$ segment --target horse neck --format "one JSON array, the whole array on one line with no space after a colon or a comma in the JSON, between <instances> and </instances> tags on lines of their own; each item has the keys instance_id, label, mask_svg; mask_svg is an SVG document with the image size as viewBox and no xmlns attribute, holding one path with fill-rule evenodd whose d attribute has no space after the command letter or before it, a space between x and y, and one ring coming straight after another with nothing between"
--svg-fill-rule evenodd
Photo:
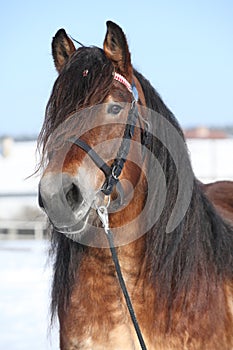
<instances>
[{"instance_id":1,"label":"horse neck","mask_svg":"<svg viewBox=\"0 0 233 350\"><path fill-rule=\"evenodd\" d=\"M141 278L144 265L145 249L145 237L143 236L138 239L126 245L116 248L117 253L122 272L126 282L128 281L129 285L126 285L130 288L134 288L135 284L137 284L139 279ZM83 258L82 267L88 267L89 273L100 275L102 279L105 276L111 276L115 275L115 269L110 250L109 248L97 248L89 247L84 257Z\"/></svg>"}]
</instances>

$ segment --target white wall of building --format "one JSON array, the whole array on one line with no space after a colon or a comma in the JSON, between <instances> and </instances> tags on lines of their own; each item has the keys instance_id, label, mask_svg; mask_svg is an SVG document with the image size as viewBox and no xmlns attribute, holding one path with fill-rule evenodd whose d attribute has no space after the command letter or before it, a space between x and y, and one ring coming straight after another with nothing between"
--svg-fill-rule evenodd
<instances>
[{"instance_id":1,"label":"white wall of building","mask_svg":"<svg viewBox=\"0 0 233 350\"><path fill-rule=\"evenodd\" d=\"M4 156L2 151L0 154L0 220L13 218L17 219L21 216L23 211L28 209L29 207L35 210L35 216L37 216L39 210L37 202L37 193L39 176L27 177L34 173L36 166L38 160L36 156L36 141L32 142L8 142L8 149ZM196 175L202 182L210 182L218 180L228 179L233 181L233 139L220 139L216 140L204 139L189 139L187 142L193 168ZM17 197L6 196L9 195L17 194Z\"/></svg>"},{"instance_id":2,"label":"white wall of building","mask_svg":"<svg viewBox=\"0 0 233 350\"><path fill-rule=\"evenodd\" d=\"M190 152L190 155L193 168L196 175L201 181L205 182L209 182L226 179L233 180L233 139L187 139L187 145Z\"/></svg>"}]
</instances>

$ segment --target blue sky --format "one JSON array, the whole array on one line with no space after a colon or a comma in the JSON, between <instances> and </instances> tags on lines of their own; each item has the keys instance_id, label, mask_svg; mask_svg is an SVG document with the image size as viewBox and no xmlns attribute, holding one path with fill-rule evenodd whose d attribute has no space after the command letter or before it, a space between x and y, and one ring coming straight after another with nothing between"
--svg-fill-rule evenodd
<instances>
[{"instance_id":1,"label":"blue sky","mask_svg":"<svg viewBox=\"0 0 233 350\"><path fill-rule=\"evenodd\" d=\"M175 1L161 0L128 1L124 0L112 1L78 1L42 0L38 1L10 0L2 2L0 17L1 41L0 49L1 61L0 96L1 103L0 120L0 134L23 135L38 134L43 121L45 108L56 74L51 54L51 40L58 29L62 27L72 36L86 45L94 45L102 47L106 29L105 22L110 19L121 25L127 36L134 66L151 81L168 106L172 110L183 127L203 125L210 126L233 125L233 0L201 0L191 1L179 0Z\"/></svg>"}]
</instances>

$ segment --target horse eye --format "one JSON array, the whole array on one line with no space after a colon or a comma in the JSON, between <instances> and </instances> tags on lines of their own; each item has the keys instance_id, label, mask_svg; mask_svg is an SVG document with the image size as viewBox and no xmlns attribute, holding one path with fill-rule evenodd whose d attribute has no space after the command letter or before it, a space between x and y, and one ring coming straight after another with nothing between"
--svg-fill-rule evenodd
<instances>
[{"instance_id":1,"label":"horse eye","mask_svg":"<svg viewBox=\"0 0 233 350\"><path fill-rule=\"evenodd\" d=\"M119 113L122 109L123 108L119 105L115 104L111 105L108 107L108 113L115 115L119 114Z\"/></svg>"}]
</instances>

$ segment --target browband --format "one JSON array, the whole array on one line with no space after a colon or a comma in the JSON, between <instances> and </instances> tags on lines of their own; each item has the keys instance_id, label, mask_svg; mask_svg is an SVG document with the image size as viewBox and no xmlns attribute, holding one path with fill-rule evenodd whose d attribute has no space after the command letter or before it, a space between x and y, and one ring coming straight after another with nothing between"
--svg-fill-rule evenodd
<instances>
[{"instance_id":1,"label":"browband","mask_svg":"<svg viewBox=\"0 0 233 350\"><path fill-rule=\"evenodd\" d=\"M115 72L114 75L114 80L115 80L123 84L133 96L135 101L137 102L138 100L138 92L135 85L134 80L131 85L128 80L120 74Z\"/></svg>"},{"instance_id":2,"label":"browband","mask_svg":"<svg viewBox=\"0 0 233 350\"><path fill-rule=\"evenodd\" d=\"M128 91L132 93L132 87L130 83L129 83L127 79L118 73L115 72L114 75L114 79L118 81L124 85L125 85L128 90Z\"/></svg>"}]
</instances>

